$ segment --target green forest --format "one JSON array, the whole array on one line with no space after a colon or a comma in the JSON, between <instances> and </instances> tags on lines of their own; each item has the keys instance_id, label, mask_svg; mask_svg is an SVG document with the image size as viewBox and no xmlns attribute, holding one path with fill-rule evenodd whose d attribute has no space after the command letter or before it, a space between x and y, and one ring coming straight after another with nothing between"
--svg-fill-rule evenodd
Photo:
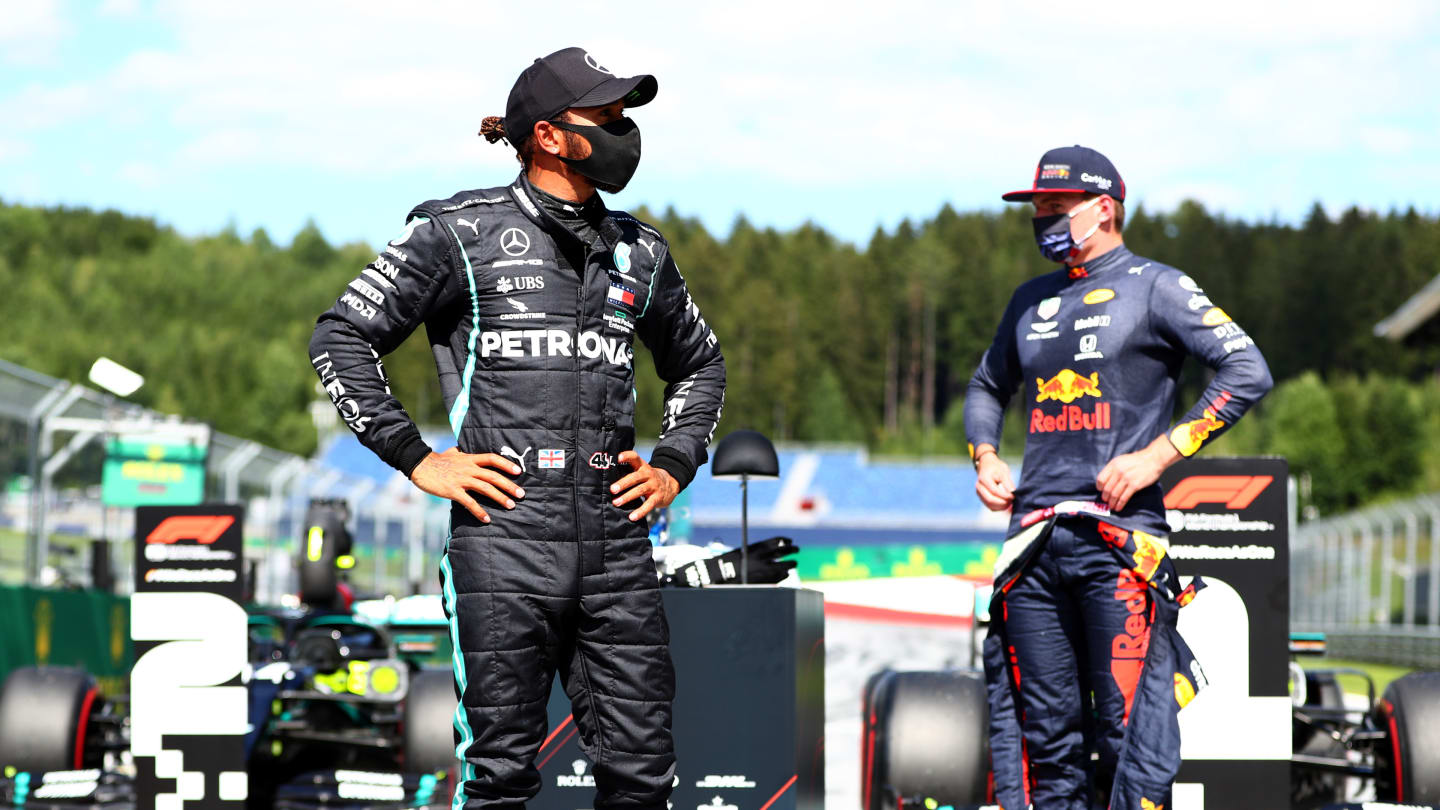
<instances>
[{"instance_id":1,"label":"green forest","mask_svg":"<svg viewBox=\"0 0 1440 810\"><path fill-rule=\"evenodd\" d=\"M639 214L664 230L697 302L720 338L728 365L729 387L721 431L752 427L784 441L862 443L877 453L920 456L964 454L961 398L1013 289L1026 278L1052 270L1033 247L1028 210L1016 205L1000 212L959 213L946 207L930 219L876 232L865 246L850 245L813 226L780 233L738 220L723 237L672 211ZM311 225L283 246L263 231L189 238L151 220L109 211L0 205L0 281L9 292L0 302L0 358L81 382L94 358L103 354L144 374L148 381L134 399L150 407L208 421L218 429L304 455L318 444L308 406L322 397L305 352L314 321L374 254L368 245L332 245ZM1351 209L1331 219L1317 206L1301 224L1243 223L1186 202L1171 212L1132 211L1125 229L1126 243L1139 254L1182 268L1257 340L1279 385L1270 398L1207 453L1283 453L1308 482L1307 503L1322 515L1380 499L1440 488L1440 325L1433 321L1402 345L1374 337L1371 328L1440 271L1440 219L1410 211L1381 214ZM446 423L423 334L386 360L394 391L423 424ZM658 430L661 386L638 351L640 435ZM1185 368L1179 410L1187 408L1204 383L1206 369L1193 362ZM1022 419L1011 417L1002 454L1018 458L1023 449Z\"/></svg>"}]
</instances>

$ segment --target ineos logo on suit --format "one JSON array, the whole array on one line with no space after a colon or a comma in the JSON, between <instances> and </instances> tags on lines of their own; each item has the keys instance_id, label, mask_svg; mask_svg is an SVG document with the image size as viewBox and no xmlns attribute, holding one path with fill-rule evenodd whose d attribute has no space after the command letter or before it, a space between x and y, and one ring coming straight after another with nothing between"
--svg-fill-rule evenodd
<instances>
[{"instance_id":1,"label":"ineos logo on suit","mask_svg":"<svg viewBox=\"0 0 1440 810\"><path fill-rule=\"evenodd\" d=\"M530 248L530 238L524 231L518 228L509 228L500 235L500 246L505 253L510 256L519 256L525 254Z\"/></svg>"}]
</instances>

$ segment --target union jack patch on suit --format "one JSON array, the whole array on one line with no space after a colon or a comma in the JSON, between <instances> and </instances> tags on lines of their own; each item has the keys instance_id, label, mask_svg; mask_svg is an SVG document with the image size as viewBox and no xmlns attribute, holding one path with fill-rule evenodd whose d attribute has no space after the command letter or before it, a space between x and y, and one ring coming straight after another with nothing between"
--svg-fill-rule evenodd
<instances>
[{"instance_id":1,"label":"union jack patch on suit","mask_svg":"<svg viewBox=\"0 0 1440 810\"><path fill-rule=\"evenodd\" d=\"M541 468L563 468L565 465L565 450L561 449L540 449L538 456L538 466Z\"/></svg>"}]
</instances>

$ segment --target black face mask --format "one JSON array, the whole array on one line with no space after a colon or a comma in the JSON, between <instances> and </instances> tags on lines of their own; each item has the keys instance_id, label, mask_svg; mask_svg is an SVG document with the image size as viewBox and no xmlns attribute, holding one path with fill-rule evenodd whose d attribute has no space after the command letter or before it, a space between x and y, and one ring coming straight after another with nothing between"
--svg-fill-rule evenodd
<instances>
[{"instance_id":1,"label":"black face mask","mask_svg":"<svg viewBox=\"0 0 1440 810\"><path fill-rule=\"evenodd\" d=\"M641 154L641 137L637 125L630 118L622 118L600 126L554 122L555 126L586 138L591 148L591 154L584 159L560 158L582 175L594 183L597 188L608 193L618 193L626 186L637 170Z\"/></svg>"}]
</instances>

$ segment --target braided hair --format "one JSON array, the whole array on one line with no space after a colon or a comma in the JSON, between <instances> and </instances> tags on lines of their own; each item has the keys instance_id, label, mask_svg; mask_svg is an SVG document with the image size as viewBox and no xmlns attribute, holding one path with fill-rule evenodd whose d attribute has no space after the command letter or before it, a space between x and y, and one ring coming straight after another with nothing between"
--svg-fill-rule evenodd
<instances>
[{"instance_id":1,"label":"braided hair","mask_svg":"<svg viewBox=\"0 0 1440 810\"><path fill-rule=\"evenodd\" d=\"M502 139L509 141L504 125L503 119L498 116L487 116L482 121L481 126L478 134L486 139L487 142L492 144Z\"/></svg>"},{"instance_id":2,"label":"braided hair","mask_svg":"<svg viewBox=\"0 0 1440 810\"><path fill-rule=\"evenodd\" d=\"M509 144L516 149L516 158L523 166L528 167L535 148L533 138L527 138L517 147L514 141L506 131L503 119L498 116L487 116L482 121L479 133L488 143L493 144L503 139Z\"/></svg>"},{"instance_id":3,"label":"braided hair","mask_svg":"<svg viewBox=\"0 0 1440 810\"><path fill-rule=\"evenodd\" d=\"M493 144L503 139L516 150L517 160L528 169L537 147L534 137L526 137L517 146L515 140L506 131L503 119L497 115L483 118L479 133L489 143ZM573 132L562 130L561 135L570 151L575 153L580 151L580 137ZM569 116L567 111L563 111L551 120L551 124L558 123Z\"/></svg>"}]
</instances>

